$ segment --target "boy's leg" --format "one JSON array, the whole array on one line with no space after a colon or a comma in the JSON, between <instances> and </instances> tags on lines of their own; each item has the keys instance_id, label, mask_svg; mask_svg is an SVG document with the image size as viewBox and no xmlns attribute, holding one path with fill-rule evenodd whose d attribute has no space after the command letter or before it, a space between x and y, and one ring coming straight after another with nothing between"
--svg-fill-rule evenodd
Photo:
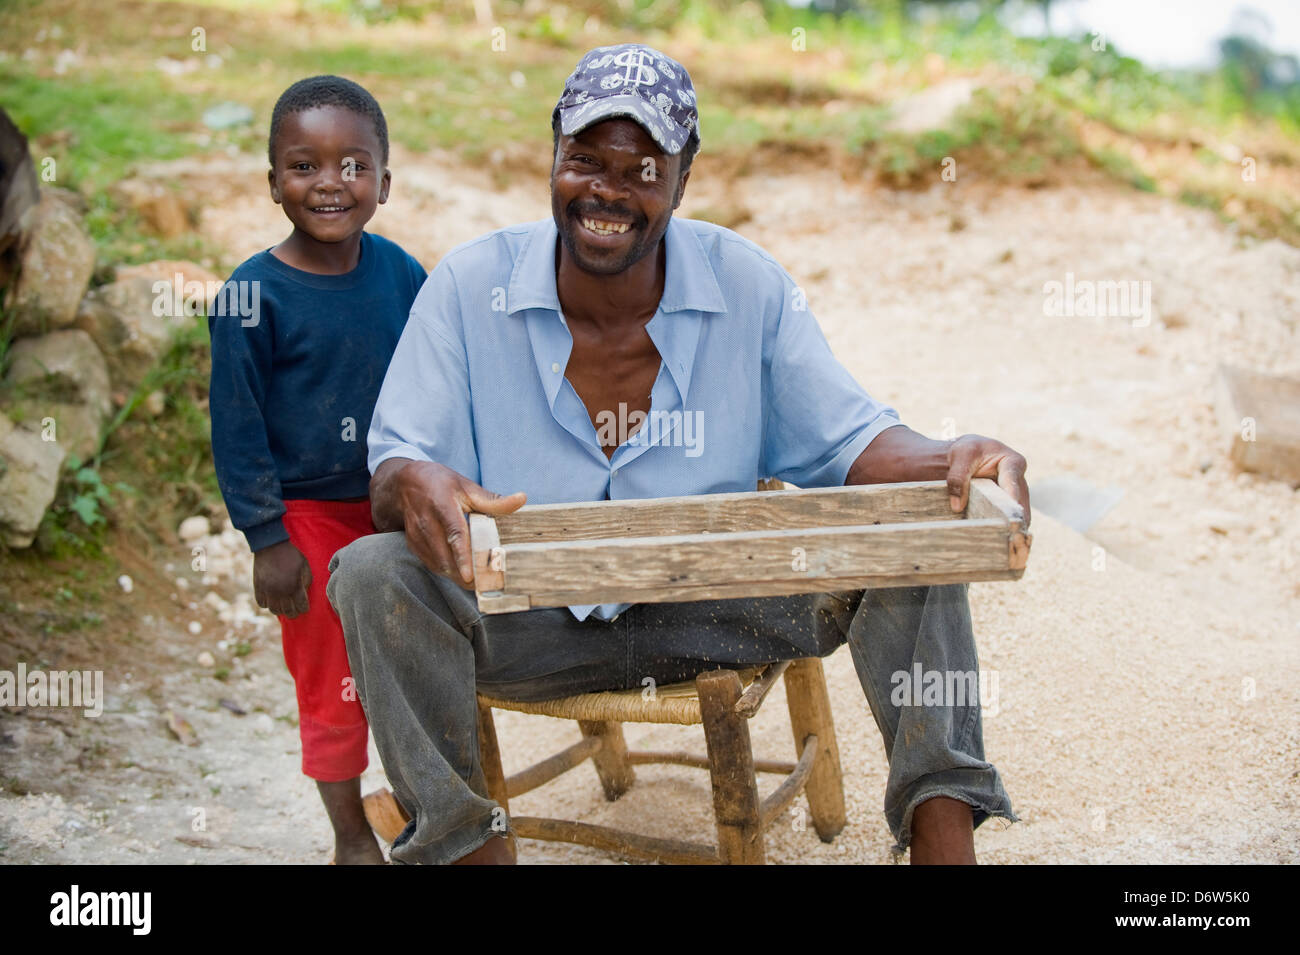
<instances>
[{"instance_id":1,"label":"boy's leg","mask_svg":"<svg viewBox=\"0 0 1300 955\"><path fill-rule=\"evenodd\" d=\"M326 594L329 561L335 551L373 530L367 502L287 500L284 523L292 543L304 554L312 573L307 612L292 620L280 617L286 661L293 676L298 699L303 773L315 780L335 834L335 864L382 863L382 852L365 818L360 793L360 776L367 765L368 728L352 682L341 627Z\"/></svg>"}]
</instances>

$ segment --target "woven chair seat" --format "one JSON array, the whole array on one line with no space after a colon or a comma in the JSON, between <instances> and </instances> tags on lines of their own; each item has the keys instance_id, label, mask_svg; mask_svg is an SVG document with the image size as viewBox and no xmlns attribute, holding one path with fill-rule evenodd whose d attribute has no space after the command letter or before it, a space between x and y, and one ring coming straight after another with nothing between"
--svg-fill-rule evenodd
<instances>
[{"instance_id":1,"label":"woven chair seat","mask_svg":"<svg viewBox=\"0 0 1300 955\"><path fill-rule=\"evenodd\" d=\"M481 703L499 709L573 720L658 723L697 725L703 722L696 682L692 681L656 687L653 695L646 694L643 688L587 693L548 700L531 702L504 700L482 694L478 695ZM749 688L760 668L749 668L738 672L743 687Z\"/></svg>"}]
</instances>

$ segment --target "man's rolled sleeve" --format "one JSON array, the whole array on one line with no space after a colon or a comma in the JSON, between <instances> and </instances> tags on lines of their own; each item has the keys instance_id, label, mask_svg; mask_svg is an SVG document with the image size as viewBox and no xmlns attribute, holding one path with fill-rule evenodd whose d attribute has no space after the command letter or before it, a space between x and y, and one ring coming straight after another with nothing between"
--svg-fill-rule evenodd
<instances>
[{"instance_id":1,"label":"man's rolled sleeve","mask_svg":"<svg viewBox=\"0 0 1300 955\"><path fill-rule=\"evenodd\" d=\"M764 473L802 487L842 487L855 460L880 432L901 423L895 409L872 398L833 355L820 327L789 275L783 275L784 293L782 307L768 362L767 401L764 447Z\"/></svg>"},{"instance_id":2,"label":"man's rolled sleeve","mask_svg":"<svg viewBox=\"0 0 1300 955\"><path fill-rule=\"evenodd\" d=\"M372 475L383 461L395 457L439 463L478 483L480 474L471 425L472 417L468 365L455 278L444 262L431 273L418 294L387 371L374 411L368 437L368 467Z\"/></svg>"}]
</instances>

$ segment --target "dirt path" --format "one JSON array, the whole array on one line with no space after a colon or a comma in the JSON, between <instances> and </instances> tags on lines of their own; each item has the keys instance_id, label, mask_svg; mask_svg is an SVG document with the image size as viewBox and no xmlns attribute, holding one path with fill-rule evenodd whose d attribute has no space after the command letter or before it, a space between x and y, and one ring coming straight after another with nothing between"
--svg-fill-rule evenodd
<instances>
[{"instance_id":1,"label":"dirt path","mask_svg":"<svg viewBox=\"0 0 1300 955\"><path fill-rule=\"evenodd\" d=\"M986 712L985 749L1001 770L1023 825L982 827L976 847L988 862L1300 862L1300 766L1300 494L1285 484L1232 473L1212 413L1214 366L1222 360L1277 371L1299 372L1300 249L1242 240L1208 214L1100 183L1031 191L998 191L960 180L921 194L875 190L814 169L720 181L702 156L683 209L722 213L776 256L804 287L837 355L874 394L895 404L907 424L932 436L977 432L1003 438L1028 456L1030 483L1069 473L1124 492L1120 504L1084 537L1036 510L1034 555L1021 583L973 585L970 594L983 667L996 675L996 699ZM110 701L100 720L0 710L0 760L13 784L0 798L0 859L10 862L324 862L329 834L310 782L299 775L293 696L273 623L228 625L179 544L171 571L141 566L136 641L105 666ZM506 189L444 157L397 153L393 198L373 224L431 265L452 246L497 226L550 214L545 182L522 174ZM850 827L831 847L791 824L771 833L768 858L780 862L887 862L891 840L880 811L887 764L846 651L827 660L849 804ZM711 837L707 776L689 769L648 766L626 798L608 805L586 769L516 801L516 813L554 814L699 839ZM261 162L191 163L214 196L201 227L237 260L282 238L284 219L255 189ZM1150 281L1157 313L1145 328L1126 318L1052 318L1043 314L1043 284L1075 279ZM497 719L508 772L577 738L576 726L502 713ZM756 752L785 759L790 747L779 690L752 727ZM629 743L640 748L703 748L697 731L676 727L628 727ZM598 853L527 842L522 862L612 861ZM215 591L235 601L249 580L246 554L216 569ZM168 706L187 716L199 745L183 747L164 728ZM195 661L204 649L230 670L223 681ZM365 788L383 784L375 757ZM223 698L248 712L242 717L219 705Z\"/></svg>"}]
</instances>

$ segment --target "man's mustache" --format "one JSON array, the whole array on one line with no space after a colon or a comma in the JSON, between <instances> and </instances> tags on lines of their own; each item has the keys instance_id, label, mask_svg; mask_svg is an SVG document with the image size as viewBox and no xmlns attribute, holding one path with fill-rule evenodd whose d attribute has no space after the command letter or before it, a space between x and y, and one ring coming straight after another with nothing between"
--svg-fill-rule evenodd
<instances>
[{"instance_id":1,"label":"man's mustache","mask_svg":"<svg viewBox=\"0 0 1300 955\"><path fill-rule=\"evenodd\" d=\"M640 227L643 223L642 217L635 215L629 211L615 206L607 206L602 204L588 205L581 205L574 201L569 207L570 214L579 218L584 217L594 219L612 220L622 222L629 222L631 227Z\"/></svg>"}]
</instances>

